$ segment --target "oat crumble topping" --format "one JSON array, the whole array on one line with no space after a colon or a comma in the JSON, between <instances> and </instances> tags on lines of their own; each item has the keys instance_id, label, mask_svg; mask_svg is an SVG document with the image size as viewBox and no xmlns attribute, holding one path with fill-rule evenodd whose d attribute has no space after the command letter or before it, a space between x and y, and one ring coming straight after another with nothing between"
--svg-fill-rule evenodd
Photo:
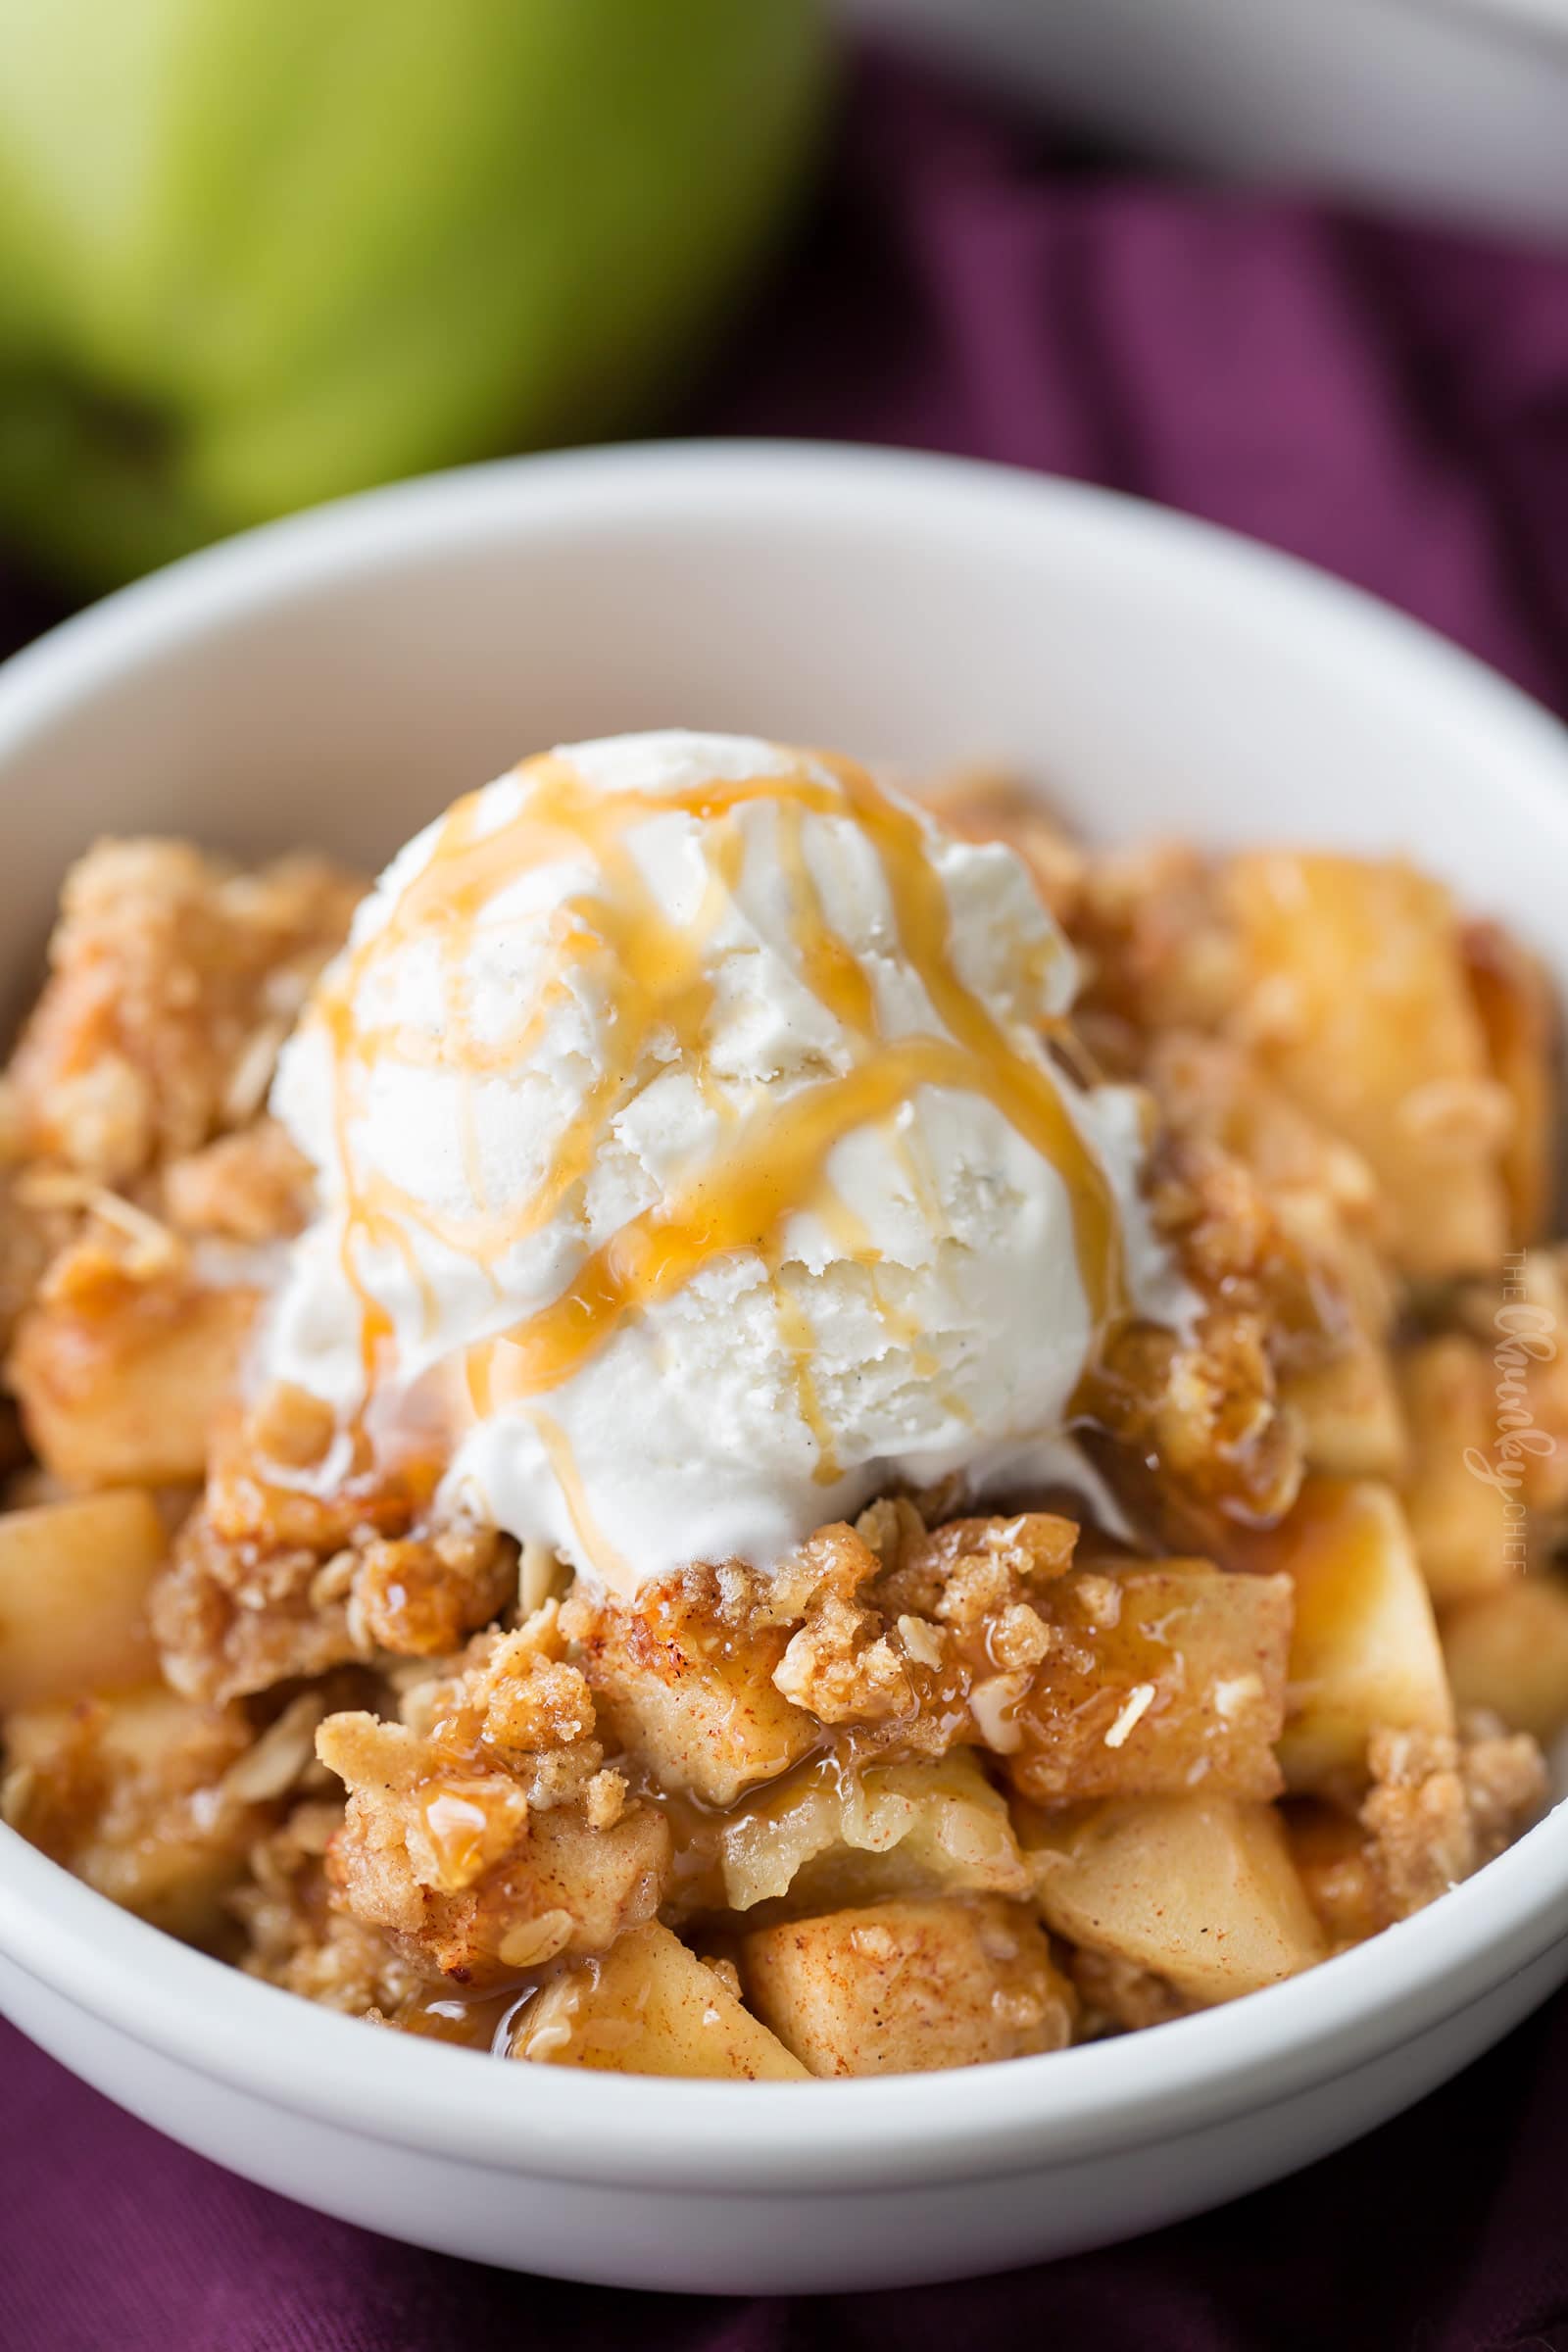
<instances>
[{"instance_id":1,"label":"oat crumble topping","mask_svg":"<svg viewBox=\"0 0 1568 2352\"><path fill-rule=\"evenodd\" d=\"M468 2041L520 2061L780 2080L967 2064L1161 2024L1342 1950L1440 1897L1512 1842L1549 1802L1543 1747L1568 1720L1568 1357L1526 1349L1510 1396L1533 1438L1500 1487L1454 1467L1495 1454L1498 1267L1543 1329L1568 1329L1568 1249L1548 1236L1556 1014L1530 956L1405 865L1270 851L1210 859L1184 846L1086 851L1000 777L967 777L938 796L950 824L1016 847L1083 961L1084 991L1063 1054L1142 1090L1152 1138L1147 1207L1195 1302L1182 1330L1133 1320L1116 1332L1080 1396L1080 1437L1116 1518L1062 1491L1020 1494L1014 1511L956 1517L955 1494L889 1493L761 1573L737 1560L696 1563L622 1599L443 1501L439 1454L386 1451L299 1392L249 1393L241 1368L280 1250L313 1214L312 1172L265 1106L275 1061L364 886L306 857L248 871L176 842L102 842L67 877L43 988L0 1086L0 1339L6 1350L8 1508L0 1517L0 1814L100 1892L299 1995L373 2023ZM1497 1498L1517 1494L1522 1534L1509 1544Z\"/></svg>"}]
</instances>

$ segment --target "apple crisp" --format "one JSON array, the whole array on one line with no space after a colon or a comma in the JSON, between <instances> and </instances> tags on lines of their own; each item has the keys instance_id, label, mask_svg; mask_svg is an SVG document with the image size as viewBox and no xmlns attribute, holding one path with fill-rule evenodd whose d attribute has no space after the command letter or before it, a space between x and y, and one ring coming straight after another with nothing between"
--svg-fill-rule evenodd
<instances>
[{"instance_id":1,"label":"apple crisp","mask_svg":"<svg viewBox=\"0 0 1568 2352\"><path fill-rule=\"evenodd\" d=\"M1074 1403L1084 1477L1036 1480L978 1517L956 1484L882 1494L768 1567L701 1559L620 1593L450 1500L440 1427L385 1430L256 1378L253 1335L313 1206L313 1171L267 1110L273 1068L365 887L306 857L245 871L177 842L102 843L67 877L44 980L0 1088L0 1321L8 1396L0 1541L0 1806L7 1824L101 1893L271 1984L358 2018L528 2063L737 2080L824 2078L978 2064L1156 2025L1273 1984L1384 1931L1494 1859L1548 1803L1544 1748L1568 1723L1568 1246L1554 1241L1557 1019L1549 988L1526 950L1405 863L1298 851L1089 850L1004 782L968 779L933 796L956 832L1015 847L1082 963L1082 993L1049 1052L1137 1089L1149 1141L1144 1206L1193 1303L1180 1323L1120 1322Z\"/></svg>"}]
</instances>

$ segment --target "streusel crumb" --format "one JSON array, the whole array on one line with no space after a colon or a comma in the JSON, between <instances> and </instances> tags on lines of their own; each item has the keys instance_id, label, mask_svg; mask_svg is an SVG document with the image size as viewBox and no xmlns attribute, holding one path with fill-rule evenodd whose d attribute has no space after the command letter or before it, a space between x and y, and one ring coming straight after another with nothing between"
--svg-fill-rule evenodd
<instances>
[{"instance_id":1,"label":"streusel crumb","mask_svg":"<svg viewBox=\"0 0 1568 2352\"><path fill-rule=\"evenodd\" d=\"M325 960L341 943L363 885L317 859L293 858L248 873L177 842L101 842L68 875L50 952L50 976L11 1066L15 1107L24 1151L60 1161L108 1185L122 1185L247 1121L262 1105L274 1057Z\"/></svg>"},{"instance_id":2,"label":"streusel crumb","mask_svg":"<svg viewBox=\"0 0 1568 2352\"><path fill-rule=\"evenodd\" d=\"M670 1829L657 1810L625 1799L607 1776L588 1687L576 1669L545 1654L521 1634L482 1637L457 1678L416 1693L420 1730L356 1713L329 1717L318 1734L318 1754L349 1790L346 1816L328 1853L327 1872L343 1903L362 1924L389 1933L412 1963L476 1985L558 1958L606 1950L623 1931L654 1916L663 1892L670 1855Z\"/></svg>"},{"instance_id":3,"label":"streusel crumb","mask_svg":"<svg viewBox=\"0 0 1568 2352\"><path fill-rule=\"evenodd\" d=\"M1467 1723L1460 1738L1383 1727L1372 1735L1368 1758L1373 1787L1360 1808L1360 1820L1371 1840L1373 1863L1390 1917L1400 1918L1428 1904L1508 1844L1544 1809L1548 1781L1538 1744L1527 1735L1508 1735L1484 1718Z\"/></svg>"}]
</instances>

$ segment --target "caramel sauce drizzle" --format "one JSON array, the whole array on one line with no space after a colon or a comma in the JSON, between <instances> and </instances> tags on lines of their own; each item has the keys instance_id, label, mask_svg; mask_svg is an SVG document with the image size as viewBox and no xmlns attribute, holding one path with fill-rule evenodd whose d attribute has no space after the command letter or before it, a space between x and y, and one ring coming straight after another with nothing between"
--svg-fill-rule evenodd
<instances>
[{"instance_id":1,"label":"caramel sauce drizzle","mask_svg":"<svg viewBox=\"0 0 1568 2352\"><path fill-rule=\"evenodd\" d=\"M600 1578L629 1592L634 1590L637 1581L628 1564L605 1537L594 1514L565 1432L553 1416L534 1406L528 1413L562 1492L583 1556L591 1562Z\"/></svg>"},{"instance_id":2,"label":"caramel sauce drizzle","mask_svg":"<svg viewBox=\"0 0 1568 2352\"><path fill-rule=\"evenodd\" d=\"M1014 1043L955 968L946 889L932 857L930 823L846 759L798 756L785 772L666 792L598 791L558 754L522 765L518 808L485 830L480 794L459 802L380 929L351 952L311 1016L323 1024L333 1059L335 1141L344 1189L342 1264L362 1305L362 1357L368 1389L392 1348L392 1324L362 1271L365 1251L392 1248L405 1258L432 1328L436 1305L413 1246L416 1229L495 1271L505 1254L547 1223L588 1177L654 1040L669 1036L701 1084L714 1002L708 951L747 854L735 812L752 802L772 803L793 945L806 982L853 1042L851 1066L742 1110L706 1081L721 1131L709 1159L672 1192L595 1248L558 1298L468 1355L466 1399L476 1415L536 1402L572 1379L632 1319L680 1291L707 1265L735 1250L757 1250L767 1271L806 1423L817 1439L823 1480L838 1476L811 1375L811 1326L780 1285L783 1236L791 1215L814 1207L841 1230L851 1218L825 1174L835 1145L862 1125L890 1120L924 1086L966 1092L989 1102L1064 1181L1071 1207L1077 1256L1098 1347L1127 1309L1119 1227L1112 1191L1043 1053ZM531 1196L497 1206L486 1200L472 1095L477 1081L517 1064L537 1042L575 963L605 995L604 1062ZM445 1216L356 1157L354 1132L371 1071L386 1061L456 1070L466 1082L462 1143L476 1206L472 1215ZM851 820L873 848L885 882L900 952L922 983L937 1023L930 1033L885 1039L870 976L828 921L805 847L808 815ZM554 913L553 974L508 1037L486 1041L471 1033L462 973L494 899L527 872L563 861L591 875ZM446 1031L437 1039L393 1025L358 1025L353 1007L374 969L416 934L434 939L445 976ZM635 827L673 813L700 819L709 882L693 920L671 920L647 878L630 838Z\"/></svg>"}]
</instances>

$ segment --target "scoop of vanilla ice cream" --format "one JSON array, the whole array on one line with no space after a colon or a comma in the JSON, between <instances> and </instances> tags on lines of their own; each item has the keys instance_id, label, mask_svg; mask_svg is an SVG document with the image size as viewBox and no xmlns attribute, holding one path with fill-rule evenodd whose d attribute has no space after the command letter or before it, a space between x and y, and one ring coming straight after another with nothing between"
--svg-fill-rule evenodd
<instances>
[{"instance_id":1,"label":"scoop of vanilla ice cream","mask_svg":"<svg viewBox=\"0 0 1568 2352\"><path fill-rule=\"evenodd\" d=\"M976 1495L1045 1461L1118 1287L1141 1311L1168 1316L1174 1291L1140 1207L1138 1105L1123 1089L1080 1089L1046 1060L1040 1033L1072 1003L1073 957L1014 854L955 839L856 769L748 739L663 732L573 746L500 778L416 836L379 879L278 1070L272 1107L318 1171L322 1213L298 1246L264 1341L265 1372L318 1394L343 1414L438 1393L455 1442L444 1492L523 1540L540 1540L620 1592L694 1560L738 1556L762 1565L893 1480L923 1484L962 1471Z\"/></svg>"}]
</instances>

